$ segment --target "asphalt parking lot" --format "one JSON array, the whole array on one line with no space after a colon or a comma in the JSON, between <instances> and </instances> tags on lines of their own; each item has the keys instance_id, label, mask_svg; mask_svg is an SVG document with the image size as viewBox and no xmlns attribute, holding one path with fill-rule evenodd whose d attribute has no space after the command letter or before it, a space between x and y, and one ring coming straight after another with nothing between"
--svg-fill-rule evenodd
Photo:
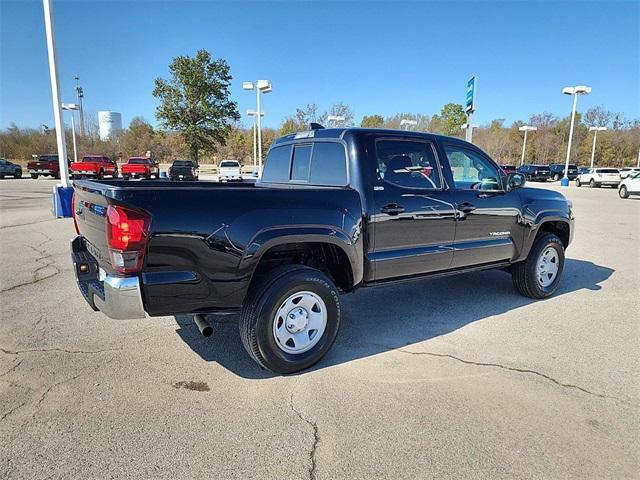
<instances>
[{"instance_id":1,"label":"asphalt parking lot","mask_svg":"<svg viewBox=\"0 0 640 480\"><path fill-rule=\"evenodd\" d=\"M360 291L343 298L345 308L342 328L333 350L315 369L281 378L260 370L242 349L234 315L214 318L214 337L205 340L188 318L165 317L116 322L90 310L76 289L67 248L74 233L71 219L53 220L49 211L52 180L0 180L0 478L219 478L266 479L475 478L534 479L639 478L640 466L640 272L640 199L620 200L615 189L563 189L575 204L576 230L558 295L540 303L515 294L507 273L487 272Z\"/></svg>"}]
</instances>

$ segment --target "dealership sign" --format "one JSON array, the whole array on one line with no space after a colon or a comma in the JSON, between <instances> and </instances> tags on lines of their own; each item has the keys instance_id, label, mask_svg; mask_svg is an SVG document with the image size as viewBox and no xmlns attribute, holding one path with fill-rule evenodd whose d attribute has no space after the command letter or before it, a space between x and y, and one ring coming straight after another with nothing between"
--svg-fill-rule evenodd
<instances>
[{"instance_id":1,"label":"dealership sign","mask_svg":"<svg viewBox=\"0 0 640 480\"><path fill-rule=\"evenodd\" d=\"M466 101L466 105L465 112L469 113L475 111L475 100L476 80L475 76L468 80L467 84Z\"/></svg>"}]
</instances>

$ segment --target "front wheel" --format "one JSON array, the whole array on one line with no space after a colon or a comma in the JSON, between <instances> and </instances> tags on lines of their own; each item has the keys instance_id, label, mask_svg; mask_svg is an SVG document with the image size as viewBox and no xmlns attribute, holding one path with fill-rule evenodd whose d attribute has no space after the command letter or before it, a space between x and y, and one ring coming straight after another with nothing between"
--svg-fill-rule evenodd
<instances>
[{"instance_id":1,"label":"front wheel","mask_svg":"<svg viewBox=\"0 0 640 480\"><path fill-rule=\"evenodd\" d=\"M22 170L20 169L16 169L13 176L14 176L15 179L18 179L22 177Z\"/></svg>"},{"instance_id":2,"label":"front wheel","mask_svg":"<svg viewBox=\"0 0 640 480\"><path fill-rule=\"evenodd\" d=\"M30 174L30 177L33 179L38 179L38 174Z\"/></svg>"},{"instance_id":3,"label":"front wheel","mask_svg":"<svg viewBox=\"0 0 640 480\"><path fill-rule=\"evenodd\" d=\"M581 183L579 179L577 178L576 177L575 182L576 187L581 187Z\"/></svg>"},{"instance_id":4,"label":"front wheel","mask_svg":"<svg viewBox=\"0 0 640 480\"><path fill-rule=\"evenodd\" d=\"M622 185L619 189L619 194L620 198L625 199L629 197L629 194L627 189L625 185Z\"/></svg>"},{"instance_id":5,"label":"front wheel","mask_svg":"<svg viewBox=\"0 0 640 480\"><path fill-rule=\"evenodd\" d=\"M594 179L591 179L589 183L590 188L594 188L598 186L595 181Z\"/></svg>"},{"instance_id":6,"label":"front wheel","mask_svg":"<svg viewBox=\"0 0 640 480\"><path fill-rule=\"evenodd\" d=\"M564 245L557 235L550 233L541 233L535 240L526 260L513 264L512 269L512 277L514 286L521 295L531 298L538 299L549 297L557 290L563 270L565 260Z\"/></svg>"},{"instance_id":7,"label":"front wheel","mask_svg":"<svg viewBox=\"0 0 640 480\"><path fill-rule=\"evenodd\" d=\"M558 181L560 180L560 176L559 174L555 174L553 178L555 180L553 181Z\"/></svg>"},{"instance_id":8,"label":"front wheel","mask_svg":"<svg viewBox=\"0 0 640 480\"><path fill-rule=\"evenodd\" d=\"M243 306L239 326L242 342L249 355L262 367L279 374L290 374L307 368L318 362L330 350L337 336L341 318L341 308L337 289L331 280L323 272L301 265L290 265L277 268L265 274L252 289Z\"/></svg>"}]
</instances>

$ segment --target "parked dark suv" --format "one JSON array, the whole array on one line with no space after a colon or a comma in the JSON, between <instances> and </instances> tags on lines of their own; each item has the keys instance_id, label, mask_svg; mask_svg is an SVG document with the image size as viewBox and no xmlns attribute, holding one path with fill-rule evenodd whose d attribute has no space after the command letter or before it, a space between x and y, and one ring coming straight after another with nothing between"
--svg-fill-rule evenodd
<instances>
[{"instance_id":1,"label":"parked dark suv","mask_svg":"<svg viewBox=\"0 0 640 480\"><path fill-rule=\"evenodd\" d=\"M549 166L543 165L521 165L517 171L525 176L526 180L535 181L539 181L546 182L551 176L551 171Z\"/></svg>"},{"instance_id":2,"label":"parked dark suv","mask_svg":"<svg viewBox=\"0 0 640 480\"><path fill-rule=\"evenodd\" d=\"M549 167L551 172L552 180L557 181L564 177L565 164L551 164ZM570 164L569 167L567 176L570 180L574 180L578 175L578 168L575 164Z\"/></svg>"}]
</instances>

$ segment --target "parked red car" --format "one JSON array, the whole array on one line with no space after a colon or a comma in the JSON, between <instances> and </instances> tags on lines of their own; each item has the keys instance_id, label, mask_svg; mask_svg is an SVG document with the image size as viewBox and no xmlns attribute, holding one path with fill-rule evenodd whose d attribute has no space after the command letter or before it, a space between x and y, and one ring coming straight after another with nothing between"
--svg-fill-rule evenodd
<instances>
[{"instance_id":1,"label":"parked red car","mask_svg":"<svg viewBox=\"0 0 640 480\"><path fill-rule=\"evenodd\" d=\"M72 176L75 179L87 177L93 177L101 179L105 176L111 176L115 179L118 175L118 166L114 161L105 156L97 155L89 155L83 157L82 161L72 163L70 168Z\"/></svg>"},{"instance_id":2,"label":"parked red car","mask_svg":"<svg viewBox=\"0 0 640 480\"><path fill-rule=\"evenodd\" d=\"M130 178L143 178L150 179L153 175L157 179L160 173L159 164L154 159L145 157L131 157L126 164L122 165L121 170L123 179L127 180Z\"/></svg>"},{"instance_id":3,"label":"parked red car","mask_svg":"<svg viewBox=\"0 0 640 480\"><path fill-rule=\"evenodd\" d=\"M27 167L32 179L36 179L40 176L49 176L58 179L60 178L58 155L54 154L48 155L40 155L35 160L28 162Z\"/></svg>"}]
</instances>

